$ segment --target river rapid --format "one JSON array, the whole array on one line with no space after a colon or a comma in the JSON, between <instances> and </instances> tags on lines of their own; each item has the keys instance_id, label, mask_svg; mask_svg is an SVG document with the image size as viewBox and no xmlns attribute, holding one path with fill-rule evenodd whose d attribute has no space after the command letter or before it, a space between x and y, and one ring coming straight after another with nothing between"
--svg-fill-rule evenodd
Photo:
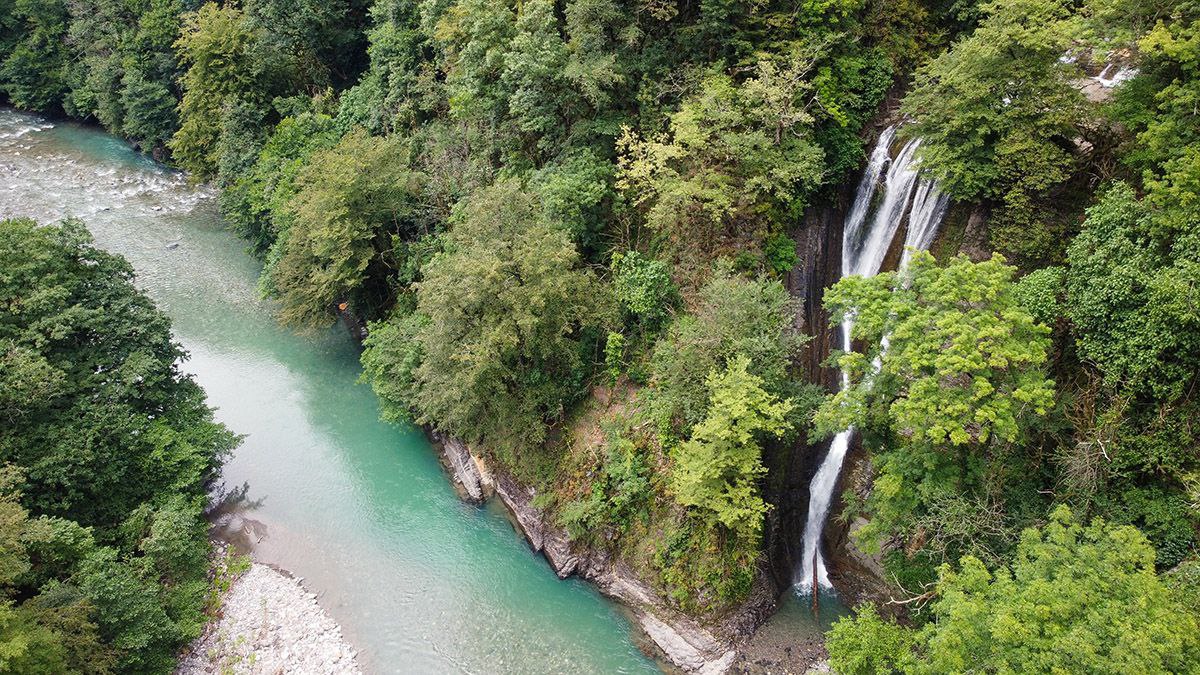
<instances>
[{"instance_id":1,"label":"river rapid","mask_svg":"<svg viewBox=\"0 0 1200 675\"><path fill-rule=\"evenodd\" d=\"M85 220L100 247L126 257L138 272L137 282L172 319L176 338L192 355L184 366L205 389L218 419L246 438L222 471L226 491L234 494L218 519L220 535L251 550L255 559L298 575L342 627L368 673L638 673L658 670L635 646L630 625L619 609L582 581L559 581L543 559L531 552L497 505L476 508L458 501L423 433L414 428L386 424L378 420L378 403L368 386L358 384L358 352L343 327L303 337L277 327L271 304L258 298L255 287L259 264L219 220L214 193L132 151L124 142L95 129L0 109L0 218L31 217L46 222L74 216Z\"/></svg>"}]
</instances>

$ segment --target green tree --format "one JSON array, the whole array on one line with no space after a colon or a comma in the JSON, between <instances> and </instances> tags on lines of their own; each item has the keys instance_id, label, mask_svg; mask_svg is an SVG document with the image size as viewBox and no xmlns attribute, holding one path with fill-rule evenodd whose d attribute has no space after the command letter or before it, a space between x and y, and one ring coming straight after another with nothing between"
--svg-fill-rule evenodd
<instances>
[{"instance_id":1,"label":"green tree","mask_svg":"<svg viewBox=\"0 0 1200 675\"><path fill-rule=\"evenodd\" d=\"M255 254L265 255L291 225L286 205L296 195L296 178L314 152L331 147L339 141L332 117L320 113L307 111L295 116L284 117L274 128L253 158L253 164L243 171L236 173L233 183L225 187L220 196L222 215L241 236L249 241ZM263 273L264 278L269 279L273 265L282 251L277 248Z\"/></svg>"},{"instance_id":2,"label":"green tree","mask_svg":"<svg viewBox=\"0 0 1200 675\"><path fill-rule=\"evenodd\" d=\"M113 548L103 547L98 549L82 562L73 580L85 596L96 608L96 623L105 642L114 646L121 655L119 665L121 672L138 673L168 672L174 664L173 651L184 640L158 600L155 587L137 577L133 571L117 559L117 553Z\"/></svg>"},{"instance_id":3,"label":"green tree","mask_svg":"<svg viewBox=\"0 0 1200 675\"><path fill-rule=\"evenodd\" d=\"M1084 98L1074 85L1078 66L1059 60L1070 43L1068 6L1059 0L999 0L983 6L987 15L978 29L917 71L914 86L903 102L902 110L914 120L905 132L923 140L918 153L922 164L954 198L965 201L988 199L1003 204L994 214L991 234L993 245L1007 254L1037 260L1062 247L1061 234L1044 223L1035 228L1040 200L1070 175L1073 160L1073 140L1085 115Z\"/></svg>"},{"instance_id":4,"label":"green tree","mask_svg":"<svg viewBox=\"0 0 1200 675\"><path fill-rule=\"evenodd\" d=\"M891 674L902 670L901 664L906 664L918 639L917 632L881 617L875 605L865 604L856 609L853 619L843 619L835 622L825 638L831 666L837 668L836 672L851 675Z\"/></svg>"},{"instance_id":5,"label":"green tree","mask_svg":"<svg viewBox=\"0 0 1200 675\"><path fill-rule=\"evenodd\" d=\"M771 220L763 217L774 209L787 213L797 213L824 178L823 151L812 137L812 82L807 79L816 56L801 54L782 66L766 61L758 64L753 77L740 84L723 72L709 72L677 113L671 116L669 133L645 137L626 127L617 145L620 155L617 185L643 214L647 226L667 237L676 255L689 266L698 266L723 246L745 247L744 238L762 239Z\"/></svg>"},{"instance_id":6,"label":"green tree","mask_svg":"<svg viewBox=\"0 0 1200 675\"><path fill-rule=\"evenodd\" d=\"M125 111L125 117L120 132L137 141L145 148L152 148L165 145L172 137L178 125L177 110L177 100L166 82L150 79L139 70L128 70L122 80L121 105Z\"/></svg>"},{"instance_id":7,"label":"green tree","mask_svg":"<svg viewBox=\"0 0 1200 675\"><path fill-rule=\"evenodd\" d=\"M1000 256L975 264L960 255L941 268L929 253L916 252L905 274L886 273L870 278L848 276L826 292L824 301L836 322L853 316L852 337L868 346L864 353L844 353L837 360L850 383L827 401L816 414L817 430L827 434L852 426L865 430L878 473L868 504L873 517L862 536L869 541L900 532L912 533L915 519L943 500L961 494L986 494L984 482L997 479L989 457L1020 439L1035 417L1046 414L1054 402L1054 388L1044 371L1050 345L1048 328L1037 324L1017 300L1012 279L1015 271ZM1010 457L1013 475L1021 476L1020 457Z\"/></svg>"},{"instance_id":8,"label":"green tree","mask_svg":"<svg viewBox=\"0 0 1200 675\"><path fill-rule=\"evenodd\" d=\"M56 675L68 672L67 655L60 636L46 626L36 621L31 612L5 602L0 605L0 672L17 673L32 675Z\"/></svg>"},{"instance_id":9,"label":"green tree","mask_svg":"<svg viewBox=\"0 0 1200 675\"><path fill-rule=\"evenodd\" d=\"M380 401L382 418L386 420L410 422L421 415L420 384L417 375L417 370L423 359L424 352L419 337L426 320L422 315L405 311L398 307L386 321L371 322L368 336L364 342L364 350L361 358L364 370L362 378L370 383Z\"/></svg>"},{"instance_id":10,"label":"green tree","mask_svg":"<svg viewBox=\"0 0 1200 675\"><path fill-rule=\"evenodd\" d=\"M1081 400L1095 402L1078 414L1076 439L1066 447L1060 466L1066 494L1117 521L1138 525L1157 547L1160 563L1169 566L1184 558L1196 543L1198 514L1187 488L1200 475L1199 434L1192 423L1200 403L1195 396L1196 373L1200 371L1200 313L1194 300L1200 283L1200 236L1189 230L1176 235L1162 224L1160 208L1149 197L1139 200L1130 186L1118 182L1089 211L1083 229L1069 247L1064 314L1070 319L1074 345L1086 373L1099 372L1098 384L1080 393Z\"/></svg>"},{"instance_id":11,"label":"green tree","mask_svg":"<svg viewBox=\"0 0 1200 675\"><path fill-rule=\"evenodd\" d=\"M363 49L365 45L364 21L368 2L364 0L247 0L243 4L248 28L261 37L253 46L253 59L258 62L272 61L273 65L268 69L281 90L300 90L317 91L353 80L364 66Z\"/></svg>"},{"instance_id":12,"label":"green tree","mask_svg":"<svg viewBox=\"0 0 1200 675\"><path fill-rule=\"evenodd\" d=\"M507 53L516 29L515 3L509 1L477 0L458 0L449 5L438 19L433 35L442 53L447 97L452 115L461 119L477 121L490 125L498 124L506 112L504 89L500 86L507 63Z\"/></svg>"},{"instance_id":13,"label":"green tree","mask_svg":"<svg viewBox=\"0 0 1200 675\"><path fill-rule=\"evenodd\" d=\"M611 262L614 292L622 307L631 314L648 323L653 324L666 316L677 296L677 291L670 277L669 268L666 263L649 258L636 251L614 252Z\"/></svg>"},{"instance_id":14,"label":"green tree","mask_svg":"<svg viewBox=\"0 0 1200 675\"><path fill-rule=\"evenodd\" d=\"M748 280L742 277L721 275L712 279L700 292L691 313L676 318L655 346L651 364L652 405L663 428L684 437L707 415L710 392L706 381L710 372L722 370L739 355L749 358L750 373L759 378L766 391L780 398L792 394L788 371L791 360L805 340L794 326L795 303L781 284L773 280Z\"/></svg>"},{"instance_id":15,"label":"green tree","mask_svg":"<svg viewBox=\"0 0 1200 675\"><path fill-rule=\"evenodd\" d=\"M213 421L200 389L177 365L185 353L172 339L168 320L134 287L129 263L90 246L90 236L79 222L41 227L28 220L0 221L0 308L0 343L34 370L51 375L45 387L34 388L41 400L26 401L1 415L20 415L20 424L0 426L0 461L11 461L27 469L25 501L36 513L68 517L86 525L120 523L133 508L161 492L203 494L205 483L214 476L224 455L237 443L234 436Z\"/></svg>"},{"instance_id":16,"label":"green tree","mask_svg":"<svg viewBox=\"0 0 1200 675\"><path fill-rule=\"evenodd\" d=\"M421 6L410 0L378 0L371 5L370 13L374 26L368 31L370 67L361 81L342 95L338 120L344 131L357 125L376 132L411 128L445 102L441 100L439 87L432 83L433 71L432 64L425 55L431 48L431 37L420 28Z\"/></svg>"},{"instance_id":17,"label":"green tree","mask_svg":"<svg viewBox=\"0 0 1200 675\"><path fill-rule=\"evenodd\" d=\"M92 247L88 233L78 221L42 227L29 220L0 220L0 421L0 586L0 670L18 672L169 672L179 646L198 635L202 624L209 544L201 511L209 483L238 439L214 420L199 387L178 368L186 353L172 341L169 322L135 286L128 262ZM16 496L17 475L24 494Z\"/></svg>"},{"instance_id":18,"label":"green tree","mask_svg":"<svg viewBox=\"0 0 1200 675\"><path fill-rule=\"evenodd\" d=\"M516 128L542 152L553 152L562 146L564 133L570 128L570 107L577 95L564 75L568 57L568 50L559 30L554 0L526 0L519 5L514 35L506 55L502 82L507 89L508 112Z\"/></svg>"},{"instance_id":19,"label":"green tree","mask_svg":"<svg viewBox=\"0 0 1200 675\"><path fill-rule=\"evenodd\" d=\"M185 22L176 45L181 63L188 68L180 83L184 92L179 108L180 127L169 143L176 163L201 177L211 177L216 173L219 156L218 151L223 107L239 99L260 105L269 93L260 87L261 71L251 58L258 36L248 24L242 11L231 5L220 6L210 2L185 16Z\"/></svg>"},{"instance_id":20,"label":"green tree","mask_svg":"<svg viewBox=\"0 0 1200 675\"><path fill-rule=\"evenodd\" d=\"M1193 123L1196 103L1200 98L1200 13L1190 3L1172 2L1166 8L1150 4L1126 10L1129 14L1111 25L1136 31L1153 26L1137 43L1140 75L1117 92L1114 113L1135 135L1135 141L1129 144L1124 160L1140 173L1152 212L1157 237L1193 231L1200 213L1200 132ZM1109 18L1102 14L1097 21Z\"/></svg>"},{"instance_id":21,"label":"green tree","mask_svg":"<svg viewBox=\"0 0 1200 675\"><path fill-rule=\"evenodd\" d=\"M1042 529L1027 529L1022 535L1013 564L990 572L977 558L965 557L956 571L947 564L940 569L930 623L917 631L885 624L871 610L838 623L828 637L832 666L840 673L938 673L980 670L991 672L1128 672L1149 673L1192 672L1200 662L1200 650L1195 615L1178 607L1154 571L1154 551L1136 528L1109 525L1098 519L1086 527L1076 522L1067 507L1058 507ZM872 649L869 659L855 652L856 646ZM865 642L879 636L883 643Z\"/></svg>"},{"instance_id":22,"label":"green tree","mask_svg":"<svg viewBox=\"0 0 1200 675\"><path fill-rule=\"evenodd\" d=\"M0 63L0 89L15 106L31 110L52 111L59 107L67 89L67 63L70 55L64 43L69 24L67 4L62 0L13 0L9 21L19 27L14 31L18 38Z\"/></svg>"},{"instance_id":23,"label":"green tree","mask_svg":"<svg viewBox=\"0 0 1200 675\"><path fill-rule=\"evenodd\" d=\"M1193 233L1169 247L1151 237L1155 230L1154 213L1141 202L1129 186L1120 182L1107 192L1097 205L1090 209L1083 230L1068 248L1067 307L1082 358L1096 365L1109 380L1131 390L1151 392L1168 399L1178 397L1191 386L1200 367L1200 309L1194 300L1200 283L1200 267L1196 256L1200 251L1200 236Z\"/></svg>"},{"instance_id":24,"label":"green tree","mask_svg":"<svg viewBox=\"0 0 1200 675\"><path fill-rule=\"evenodd\" d=\"M563 230L542 220L535 196L510 179L474 195L456 208L445 251L424 267L424 280L417 284L417 310L427 321L417 333L424 357L415 371L418 420L473 441L485 441L500 451L527 447L544 439L546 420L561 419L567 405L582 393L607 309L602 300L606 294L592 273L582 267L577 251Z\"/></svg>"},{"instance_id":25,"label":"green tree","mask_svg":"<svg viewBox=\"0 0 1200 675\"><path fill-rule=\"evenodd\" d=\"M594 108L601 109L608 103L615 88L626 81L625 65L619 57L623 38L628 42L629 30L635 28L632 19L618 0L567 0L564 12L568 38L568 60L562 73Z\"/></svg>"},{"instance_id":26,"label":"green tree","mask_svg":"<svg viewBox=\"0 0 1200 675\"><path fill-rule=\"evenodd\" d=\"M371 281L382 287L383 256L390 255L393 236L418 231L414 216L423 176L407 167L401 137L378 138L359 131L347 135L333 148L314 152L294 179L295 192L283 208L289 225L278 234L279 260L268 260L267 283L281 301L280 318L285 324L300 326L329 325L335 317L330 308L338 302L353 302L358 308L374 308Z\"/></svg>"},{"instance_id":27,"label":"green tree","mask_svg":"<svg viewBox=\"0 0 1200 675\"><path fill-rule=\"evenodd\" d=\"M745 540L757 541L767 508L758 491L757 482L765 473L759 439L764 436L782 436L789 427L788 416L793 406L791 400L781 401L764 390L762 379L747 372L751 361L743 355L731 360L725 372L711 372L707 382L711 395L707 416L695 428L690 439L674 450L671 489L679 503L697 510L712 524L718 523Z\"/></svg>"},{"instance_id":28,"label":"green tree","mask_svg":"<svg viewBox=\"0 0 1200 675\"><path fill-rule=\"evenodd\" d=\"M548 220L562 225L584 253L593 251L604 231L607 220L611 215L605 206L613 196L614 165L590 149L569 150L564 156L534 172L529 185L538 193Z\"/></svg>"}]
</instances>

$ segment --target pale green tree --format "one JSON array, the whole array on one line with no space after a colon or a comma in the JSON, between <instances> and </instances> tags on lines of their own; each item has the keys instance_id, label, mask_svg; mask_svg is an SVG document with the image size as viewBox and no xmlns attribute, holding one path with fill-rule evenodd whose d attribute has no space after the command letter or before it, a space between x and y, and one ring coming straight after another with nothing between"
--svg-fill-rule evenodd
<instances>
[{"instance_id":1,"label":"pale green tree","mask_svg":"<svg viewBox=\"0 0 1200 675\"><path fill-rule=\"evenodd\" d=\"M1138 530L1097 520L1087 527L1077 523L1068 508L1059 506L1044 527L1023 532L1013 563L990 572L976 557L964 557L957 569L943 565L930 607L934 619L917 631L884 622L871 609L835 625L827 643L834 669L847 674L871 673L1028 672L1061 673L1193 673L1200 665L1200 642L1195 614L1179 605L1154 571L1154 550Z\"/></svg>"},{"instance_id":2,"label":"pale green tree","mask_svg":"<svg viewBox=\"0 0 1200 675\"><path fill-rule=\"evenodd\" d=\"M257 71L250 59L256 36L248 26L242 11L231 5L221 6L209 2L195 12L186 15L181 35L175 46L182 64L188 68L181 81L184 94L179 107L180 127L168 144L180 166L202 177L212 176L217 171L218 149L223 107L237 98L254 99L267 93L257 89Z\"/></svg>"},{"instance_id":3,"label":"pale green tree","mask_svg":"<svg viewBox=\"0 0 1200 675\"><path fill-rule=\"evenodd\" d=\"M815 426L827 435L850 426L860 427L868 437L878 474L867 507L874 517L862 534L868 541L911 529L914 521L943 499L982 490L992 450L1022 440L1029 425L1054 404L1054 387L1044 371L1050 344L1048 328L1039 324L1018 301L1013 281L1014 271L999 255L978 264L958 256L942 267L926 252L916 252L905 274L886 273L870 278L847 276L824 294L835 321L853 316L852 337L866 346L866 352L843 353L837 360L851 382L819 408Z\"/></svg>"},{"instance_id":4,"label":"pale green tree","mask_svg":"<svg viewBox=\"0 0 1200 675\"><path fill-rule=\"evenodd\" d=\"M794 404L789 400L781 401L764 389L762 379L748 372L750 361L745 355L733 359L723 372L712 372L707 379L711 396L708 414L695 428L690 439L674 450L671 489L678 503L698 511L706 521L721 525L745 540L756 541L767 509L756 483L766 472L762 459L761 438L782 436L789 428L788 416Z\"/></svg>"}]
</instances>

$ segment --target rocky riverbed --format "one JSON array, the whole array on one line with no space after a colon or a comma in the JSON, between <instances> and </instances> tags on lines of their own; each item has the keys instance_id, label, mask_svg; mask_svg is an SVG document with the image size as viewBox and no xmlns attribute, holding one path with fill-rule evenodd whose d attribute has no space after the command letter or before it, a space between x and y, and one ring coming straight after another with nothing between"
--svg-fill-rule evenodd
<instances>
[{"instance_id":1,"label":"rocky riverbed","mask_svg":"<svg viewBox=\"0 0 1200 675\"><path fill-rule=\"evenodd\" d=\"M219 618L208 626L206 632L180 660L176 675L308 673L360 675L355 650L344 640L341 629L319 604L315 596L304 588L301 581L267 565L252 563L248 569L234 580L222 599ZM218 574L227 574L227 569L221 564Z\"/></svg>"}]
</instances>

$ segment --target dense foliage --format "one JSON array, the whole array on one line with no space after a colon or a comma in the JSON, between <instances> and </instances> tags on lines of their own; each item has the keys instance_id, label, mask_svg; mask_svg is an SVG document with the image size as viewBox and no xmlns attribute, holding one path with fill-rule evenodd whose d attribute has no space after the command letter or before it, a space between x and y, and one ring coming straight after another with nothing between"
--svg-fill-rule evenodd
<instances>
[{"instance_id":1,"label":"dense foliage","mask_svg":"<svg viewBox=\"0 0 1200 675\"><path fill-rule=\"evenodd\" d=\"M0 472L0 586L5 594L0 609L0 670L7 672L170 672L177 648L200 633L208 594L206 525L201 517L208 483L238 439L213 420L200 387L178 370L185 353L171 338L169 322L132 284L132 270L125 260L92 248L87 230L78 221L42 227L29 220L0 221Z\"/></svg>"},{"instance_id":2,"label":"dense foliage","mask_svg":"<svg viewBox=\"0 0 1200 675\"><path fill-rule=\"evenodd\" d=\"M865 352L843 354L838 361L851 383L824 404L815 417L818 427L831 433L850 426L862 428L873 448L877 474L867 505L873 519L859 535L873 549L885 538L922 536L927 550L954 553L986 551L991 562L1008 537L1004 515L995 511L1027 467L1012 446L1026 439L1031 422L1054 406L1054 390L1044 371L1050 341L1047 332L1017 302L1012 281L1014 270L999 257L977 264L959 256L940 268L929 253L917 253L903 273L886 273L870 278L850 277L840 282L824 296L837 320L853 310L853 336L869 346Z\"/></svg>"},{"instance_id":3,"label":"dense foliage","mask_svg":"<svg viewBox=\"0 0 1200 675\"><path fill-rule=\"evenodd\" d=\"M965 556L957 569L947 564L940 569L929 624L915 630L884 621L872 608L833 627L828 644L832 665L839 673L947 673L978 669L990 672L1124 672L1157 673L1190 672L1200 657L1196 618L1172 596L1154 571L1154 550L1135 528L1109 525L1098 519L1086 527L1075 522L1068 508L1059 506L1045 527L1023 531L1012 564L989 571L977 557Z\"/></svg>"},{"instance_id":4,"label":"dense foliage","mask_svg":"<svg viewBox=\"0 0 1200 675\"><path fill-rule=\"evenodd\" d=\"M922 162L959 196L991 203L990 244L1013 253L1026 274L1014 284L1014 269L996 278L996 295L968 298L974 285L961 277L953 290L969 303L912 333L903 326L910 316L937 316L938 300L918 297L929 259L896 280L845 280L825 296L833 311L864 317L856 330L872 345L886 334L893 346L841 358L861 379L825 405L817 419L827 428L860 423L877 472L868 495L850 495L851 507L870 518L862 543L885 548L888 568L906 584L931 584L906 602L931 605L931 622L917 632L885 622L870 608L835 629L830 653L846 672L942 671L966 668L1105 671L1188 672L1199 662L1192 633L1174 633L1179 624L1194 632L1200 488L1200 441L1195 426L1200 347L1196 157L1200 157L1195 122L1195 6L1185 3L1150 4L1098 0L1081 7L1001 1L988 6L979 29L923 68L905 105L918 121L911 129L924 138ZM1081 76L1079 64L1097 58L1129 59L1133 49L1139 70L1109 96ZM992 306L999 323L968 340L976 353L952 370L938 371L962 356L952 336L981 325L971 318ZM930 446L928 434L958 429L970 454ZM1063 515L1063 505L1115 524L1082 528ZM936 378L924 404L910 405L925 376ZM1014 551L1014 533L1048 520L1044 535L1026 534ZM943 410L972 418L968 426L939 424ZM997 264L953 260L944 271ZM1106 609L1080 597L1118 599ZM959 572L934 567L961 559ZM881 356L881 372L871 369L870 356ZM971 390L966 399L954 399L960 385ZM1091 88L1088 102L1074 90ZM990 442L975 442L992 428ZM1095 176L1115 179L1096 186Z\"/></svg>"},{"instance_id":5,"label":"dense foliage","mask_svg":"<svg viewBox=\"0 0 1200 675\"><path fill-rule=\"evenodd\" d=\"M755 483L765 473L757 438L769 434L780 437L787 429L787 417L793 405L791 401L778 401L762 388L762 380L748 372L749 358L740 356L731 361L725 373L710 373L708 384L711 394L708 415L695 428L690 439L678 447L678 464L672 476L672 488L681 504L701 510L708 519L719 523L740 536L753 540L759 535L766 506L757 492Z\"/></svg>"},{"instance_id":6,"label":"dense foliage","mask_svg":"<svg viewBox=\"0 0 1200 675\"><path fill-rule=\"evenodd\" d=\"M198 2L193 0L19 0L0 4L0 91L14 105L95 120L218 185L223 215L265 261L260 285L289 325L313 331L346 316L370 322L362 364L388 419L412 420L467 439L476 451L538 490L538 503L577 540L611 550L684 610L721 612L747 596L762 570L766 524L822 437L853 424L865 452L856 489L846 491L842 518L865 517L856 543L883 556L890 582L911 590L927 584L936 620L914 633L867 612L838 628L839 662L848 669L956 669L966 647L1002 671L1022 649L1048 670L1066 637L1092 624L1064 597L1062 625L1020 608L1021 621L1047 627L1037 638L970 614L976 606L1042 602L1023 593L1079 593L1056 577L1047 554L1076 560L1081 583L1123 578L1124 601L1167 603L1152 574L1167 574L1169 594L1193 594L1200 508L1200 300L1200 125L1200 29L1196 4L1185 0L949 0L391 0ZM955 201L932 255L914 255L906 271L840 281L820 298L835 319L853 318L857 353L837 355L850 386L822 400L819 333L788 289L808 288L839 234L810 227L844 204L868 139L883 123L905 119L900 136L920 139L919 164ZM61 506L23 487L32 516L72 514L84 527L119 521L158 492L211 469L201 452L159 471L127 452L111 465L124 476L154 475L131 495L82 474L78 457L23 465L29 486L74 486ZM9 349L9 406L59 396L60 376L28 347ZM1090 657L1120 659L1134 624L1158 631L1161 615L1132 613ZM206 441L174 427L137 438L201 449ZM1149 648L1129 670L1191 666ZM1062 506L1112 524L1081 528L1061 516ZM1156 639L1191 660L1185 640L1165 629ZM96 423L116 436L154 420ZM1052 584L1012 589L1022 575Z\"/></svg>"},{"instance_id":7,"label":"dense foliage","mask_svg":"<svg viewBox=\"0 0 1200 675\"><path fill-rule=\"evenodd\" d=\"M1067 180L1075 158L1073 143L1085 119L1084 97L1072 80L1079 77L1078 66L1061 58L1070 45L1068 3L1052 0L1000 0L981 7L986 16L976 30L918 70L912 91L904 98L903 110L915 120L905 131L923 139L921 161L958 200L988 200L998 201L991 233L995 247L1007 254L1033 258L1054 247L1057 233L1040 212L1051 189Z\"/></svg>"}]
</instances>

